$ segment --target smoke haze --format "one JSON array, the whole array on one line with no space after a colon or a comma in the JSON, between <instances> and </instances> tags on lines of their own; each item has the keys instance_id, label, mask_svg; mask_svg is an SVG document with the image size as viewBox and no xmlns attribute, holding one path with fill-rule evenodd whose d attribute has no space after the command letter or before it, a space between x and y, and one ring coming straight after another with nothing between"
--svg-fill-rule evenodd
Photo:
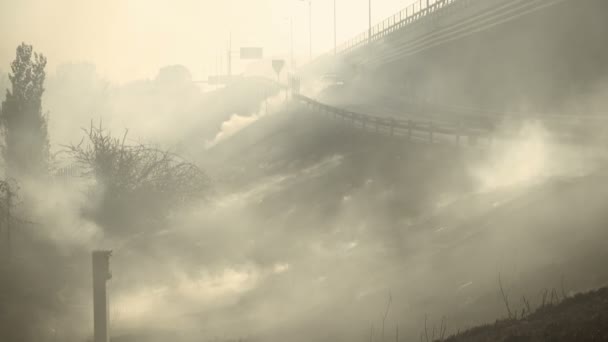
<instances>
[{"instance_id":1,"label":"smoke haze","mask_svg":"<svg viewBox=\"0 0 608 342\"><path fill-rule=\"evenodd\" d=\"M12 218L11 254L4 254L0 295L0 333L15 341L90 341L92 335L91 250L110 249L112 278L108 283L112 342L205 341L386 341L395 339L418 340L425 325L438 326L444 317L451 333L506 316L498 284L499 277L519 311L523 295L539 305L538 291L563 285L572 293L608 285L606 231L608 194L606 168L606 74L587 92L572 91L549 105L539 104L546 84L540 82L534 95L519 90L520 83L501 78L495 90L481 84L451 91L449 85L475 83L465 71L449 72L443 63L411 77L350 66L316 77L302 73L302 94L338 108L385 118L469 122L492 129L490 135L457 143L448 139L434 143L392 137L302 104L276 82L268 57L287 58L284 15L295 13L297 39L305 42L305 2L288 5L274 1L83 2L30 0L0 4L0 89L11 88L6 71L21 40L30 41L51 60L41 106L48 112L51 161L49 176L20 178ZM86 132L98 127L116 140L121 156L142 147L166 157L142 165L144 179L149 165L165 165L170 182L172 167L193 164L208 181L202 197L188 197L190 188L171 198L173 188L138 193L131 198L113 188L70 151L71 146L94 146ZM197 82L214 73L217 50L223 51L231 29L237 46L261 44L268 49L264 60L235 66L235 81L222 87ZM313 28L315 56L332 45L329 2L312 2L320 26ZM365 1L352 1L352 23L345 23L339 35L343 38L365 29ZM401 1L378 1L377 17L399 9ZM307 44L296 43L297 63L307 61ZM412 59L402 68L415 71L419 61ZM481 103L494 109L481 116ZM122 214L138 216L121 222Z\"/></svg>"}]
</instances>

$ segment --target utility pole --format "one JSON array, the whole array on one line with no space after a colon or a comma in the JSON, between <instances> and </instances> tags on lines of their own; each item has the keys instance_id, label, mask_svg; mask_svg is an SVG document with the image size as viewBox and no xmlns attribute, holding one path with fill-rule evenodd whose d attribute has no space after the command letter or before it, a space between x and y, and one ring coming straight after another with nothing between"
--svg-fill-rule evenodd
<instances>
[{"instance_id":1,"label":"utility pole","mask_svg":"<svg viewBox=\"0 0 608 342\"><path fill-rule=\"evenodd\" d=\"M219 65L220 65L219 69L220 75L223 73L224 63L222 55L222 53L219 53L219 57L218 55L219 61Z\"/></svg>"},{"instance_id":2,"label":"utility pole","mask_svg":"<svg viewBox=\"0 0 608 342\"><path fill-rule=\"evenodd\" d=\"M312 0L299 0L302 2L307 2L309 9L308 7L309 30L309 60L312 60L312 13Z\"/></svg>"},{"instance_id":3,"label":"utility pole","mask_svg":"<svg viewBox=\"0 0 608 342\"><path fill-rule=\"evenodd\" d=\"M221 54L216 51L216 74L219 78L219 76L222 72L222 67Z\"/></svg>"},{"instance_id":4,"label":"utility pole","mask_svg":"<svg viewBox=\"0 0 608 342\"><path fill-rule=\"evenodd\" d=\"M222 72L221 57L222 54L220 52L216 51L216 74L219 78L219 76Z\"/></svg>"},{"instance_id":5,"label":"utility pole","mask_svg":"<svg viewBox=\"0 0 608 342\"><path fill-rule=\"evenodd\" d=\"M293 26L293 17L289 16L291 17L284 17L284 20L288 20L289 22L290 27L289 42L289 60L289 66L291 69L295 69L294 54L294 47Z\"/></svg>"}]
</instances>

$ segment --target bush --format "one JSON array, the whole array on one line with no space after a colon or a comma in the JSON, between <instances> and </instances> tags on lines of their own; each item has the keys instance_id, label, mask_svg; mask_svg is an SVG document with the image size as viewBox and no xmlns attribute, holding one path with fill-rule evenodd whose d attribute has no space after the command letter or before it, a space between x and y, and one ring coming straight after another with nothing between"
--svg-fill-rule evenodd
<instances>
[{"instance_id":1,"label":"bush","mask_svg":"<svg viewBox=\"0 0 608 342\"><path fill-rule=\"evenodd\" d=\"M96 181L92 194L97 200L95 206L88 211L96 221L108 228L127 228L129 224L154 221L164 218L174 209L206 198L210 190L210 181L204 172L195 165L172 153L141 144L130 145L126 144L127 130L121 139L113 137L109 131L103 129L100 122L99 128L91 125L89 129L83 129L85 135L79 144L67 146L67 151L82 170L82 175L91 177Z\"/></svg>"}]
</instances>

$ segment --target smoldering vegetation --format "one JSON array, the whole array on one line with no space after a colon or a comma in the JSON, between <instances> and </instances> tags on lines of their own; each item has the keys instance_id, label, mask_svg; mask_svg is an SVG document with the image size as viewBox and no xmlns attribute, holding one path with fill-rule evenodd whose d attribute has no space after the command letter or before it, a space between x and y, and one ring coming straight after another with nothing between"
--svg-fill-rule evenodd
<instances>
[{"instance_id":1,"label":"smoldering vegetation","mask_svg":"<svg viewBox=\"0 0 608 342\"><path fill-rule=\"evenodd\" d=\"M587 194L593 203L603 203L607 194L591 185L603 178L600 155L587 156L585 148L570 152L552 141L551 134L533 126L521 126L519 142L499 144L489 150L469 149L409 143L355 130L348 123L336 122L304 112L259 123L238 137L254 147L248 155L257 156L250 169L262 168L273 175L268 181L269 195L261 196L258 176L248 196L255 195L264 219L270 220L279 213L285 213L285 221L279 228L290 227L284 238L292 247L283 253L295 252L303 243L302 260L293 264L286 276L295 274L301 262L310 275L291 283L293 287L301 286L306 298L293 299L292 306L301 308L319 296L325 298L319 309L310 311L307 322L297 318L290 323L299 328L293 336L287 328L279 338L326 338L341 339L368 338L373 324L376 340L381 338L382 320L390 293L392 298L388 321L385 325L385 338L395 338L395 325L399 325L401 339L417 338L427 314L438 329L442 316L446 316L452 331L478 323L489 317L500 317L504 311L498 288L499 272L516 302L522 294L540 300L536 293L546 287L559 286L561 277L569 281L568 290L600 286L607 280L601 265L605 256L598 244L592 248L589 240L571 244L570 236L578 234L605 238L601 205L581 205L577 194ZM217 148L223 158L231 151L243 163L237 139ZM280 145L267 147L264 131L283 132L274 135L273 142L284 137ZM300 157L297 162L286 163L285 159L296 154ZM291 177L275 170L291 169ZM316 279L324 285L320 288L309 279ZM258 157L268 155L260 165ZM574 264L585 265L579 272ZM310 332L310 326L316 327L317 334Z\"/></svg>"}]
</instances>

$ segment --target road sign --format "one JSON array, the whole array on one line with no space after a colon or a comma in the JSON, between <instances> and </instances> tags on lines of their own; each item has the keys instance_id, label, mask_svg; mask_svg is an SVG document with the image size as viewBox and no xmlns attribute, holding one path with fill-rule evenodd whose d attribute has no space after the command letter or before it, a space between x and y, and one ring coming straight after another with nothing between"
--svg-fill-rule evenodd
<instances>
[{"instance_id":1,"label":"road sign","mask_svg":"<svg viewBox=\"0 0 608 342\"><path fill-rule=\"evenodd\" d=\"M262 59L263 57L263 48L259 47L241 47L240 50L240 58L243 59Z\"/></svg>"},{"instance_id":2,"label":"road sign","mask_svg":"<svg viewBox=\"0 0 608 342\"><path fill-rule=\"evenodd\" d=\"M272 66L277 75L278 79L280 76L280 74L285 64L285 62L284 60L276 59L277 60L272 60Z\"/></svg>"}]
</instances>

